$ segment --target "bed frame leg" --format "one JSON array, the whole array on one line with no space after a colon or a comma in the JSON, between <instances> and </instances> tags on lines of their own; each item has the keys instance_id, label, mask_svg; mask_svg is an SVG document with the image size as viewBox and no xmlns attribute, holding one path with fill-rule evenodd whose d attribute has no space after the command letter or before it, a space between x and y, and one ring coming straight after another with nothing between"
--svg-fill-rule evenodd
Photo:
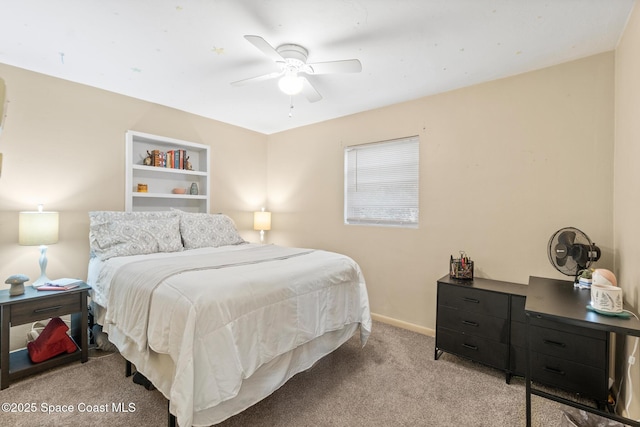
<instances>
[{"instance_id":1,"label":"bed frame leg","mask_svg":"<svg viewBox=\"0 0 640 427\"><path fill-rule=\"evenodd\" d=\"M167 400L167 405L168 423L168 427L176 427L177 425L175 416L169 411L170 402L171 401ZM130 377L132 374L132 364L130 361L126 360L126 364L125 371L126 377Z\"/></svg>"},{"instance_id":2,"label":"bed frame leg","mask_svg":"<svg viewBox=\"0 0 640 427\"><path fill-rule=\"evenodd\" d=\"M176 427L176 419L174 415L170 413L169 409L170 403L170 401L167 401L167 405L168 423L168 427Z\"/></svg>"}]
</instances>

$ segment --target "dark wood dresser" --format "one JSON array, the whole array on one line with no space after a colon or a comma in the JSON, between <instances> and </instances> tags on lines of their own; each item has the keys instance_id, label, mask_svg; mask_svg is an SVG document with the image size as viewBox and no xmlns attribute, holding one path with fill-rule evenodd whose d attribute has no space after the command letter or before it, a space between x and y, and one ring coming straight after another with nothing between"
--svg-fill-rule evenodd
<instances>
[{"instance_id":1,"label":"dark wood dresser","mask_svg":"<svg viewBox=\"0 0 640 427\"><path fill-rule=\"evenodd\" d=\"M503 370L506 374L506 381L509 382L511 375L524 376L526 367L526 331L525 326L526 318L524 309L527 286L508 282L479 278L468 280L451 279L448 275L437 281L436 341L434 358L438 359L443 352L454 354Z\"/></svg>"}]
</instances>

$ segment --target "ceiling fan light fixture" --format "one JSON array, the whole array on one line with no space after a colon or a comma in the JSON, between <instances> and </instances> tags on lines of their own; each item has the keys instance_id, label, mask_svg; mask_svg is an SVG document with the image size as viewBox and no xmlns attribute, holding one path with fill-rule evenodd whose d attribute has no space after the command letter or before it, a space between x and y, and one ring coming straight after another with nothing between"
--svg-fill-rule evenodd
<instances>
[{"instance_id":1,"label":"ceiling fan light fixture","mask_svg":"<svg viewBox=\"0 0 640 427\"><path fill-rule=\"evenodd\" d=\"M260 36L252 35L245 35L244 38L277 64L279 71L247 79L231 82L231 86L244 86L245 84L278 78L278 85L281 91L290 96L296 95L300 93L310 102L317 102L323 99L322 95L318 92L310 80L304 77L299 76L300 72L306 75L318 75L340 73L358 73L362 71L362 65L358 59L353 59L323 62L307 63L308 52L304 47L294 44L284 44L275 48Z\"/></svg>"},{"instance_id":2,"label":"ceiling fan light fixture","mask_svg":"<svg viewBox=\"0 0 640 427\"><path fill-rule=\"evenodd\" d=\"M298 94L302 91L303 85L303 79L295 72L286 72L284 76L279 80L278 85L281 91L288 95L294 95Z\"/></svg>"}]
</instances>

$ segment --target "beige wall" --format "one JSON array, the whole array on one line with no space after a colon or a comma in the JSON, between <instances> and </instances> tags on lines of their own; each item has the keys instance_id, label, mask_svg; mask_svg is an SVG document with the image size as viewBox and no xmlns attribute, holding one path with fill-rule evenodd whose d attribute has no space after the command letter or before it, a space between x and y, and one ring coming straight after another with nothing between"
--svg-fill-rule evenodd
<instances>
[{"instance_id":1,"label":"beige wall","mask_svg":"<svg viewBox=\"0 0 640 427\"><path fill-rule=\"evenodd\" d=\"M18 211L35 209L38 203L44 203L45 209L60 211L60 242L48 248L48 277L86 277L88 257L88 210L124 210L124 186L125 132L129 129L211 145L211 212L227 212L236 222L244 238L256 241L259 237L252 229L252 212L264 204L266 197L266 136L261 134L169 108L59 79L0 64L0 76L6 81L9 104L4 130L0 136L0 151L5 155L0 186L0 287L6 287L4 279L12 274L23 273L35 280L39 274L37 247L18 246Z\"/></svg>"},{"instance_id":2,"label":"beige wall","mask_svg":"<svg viewBox=\"0 0 640 427\"><path fill-rule=\"evenodd\" d=\"M640 258L640 170L638 163L640 156L640 61L638 54L640 47L640 10L637 6L632 14L616 52L615 71L615 126L616 136L614 156L614 237L615 271L620 285L623 289L625 300L637 309L640 307L639 293L640 289L640 270L637 263ZM631 372L634 390L632 404L630 408L630 416L635 419L640 419L640 366L637 362ZM625 363L635 343L635 339L627 339L626 357L620 362ZM626 370L621 370L617 376L627 375ZM635 358L640 359L637 352Z\"/></svg>"},{"instance_id":3,"label":"beige wall","mask_svg":"<svg viewBox=\"0 0 640 427\"><path fill-rule=\"evenodd\" d=\"M563 226L575 226L586 232L604 251L599 266L613 268L612 213L612 181L614 82L614 56L611 52L537 71L268 136L268 205L274 215L270 241L287 245L318 247L349 254L361 265L368 285L372 312L430 329L435 327L436 280L448 272L448 257L463 249L476 261L476 276L527 284L529 275L568 278L555 270L547 259L547 244L551 234ZM420 135L420 224L418 230L343 225L343 150L344 146L407 136Z\"/></svg>"}]
</instances>

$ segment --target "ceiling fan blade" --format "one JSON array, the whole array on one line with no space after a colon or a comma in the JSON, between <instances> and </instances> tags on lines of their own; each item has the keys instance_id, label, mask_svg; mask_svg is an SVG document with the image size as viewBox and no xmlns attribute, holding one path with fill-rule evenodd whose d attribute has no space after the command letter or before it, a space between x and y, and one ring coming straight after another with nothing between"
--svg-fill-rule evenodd
<instances>
[{"instance_id":1,"label":"ceiling fan blade","mask_svg":"<svg viewBox=\"0 0 640 427\"><path fill-rule=\"evenodd\" d=\"M306 97L309 102L313 103L321 100L323 98L320 94L306 78L300 77L303 81L302 93Z\"/></svg>"},{"instance_id":2,"label":"ceiling fan blade","mask_svg":"<svg viewBox=\"0 0 640 427\"><path fill-rule=\"evenodd\" d=\"M305 72L316 75L319 74L346 73L358 73L362 71L362 66L359 60L355 59L351 59L349 60L342 60L307 64L305 68Z\"/></svg>"},{"instance_id":3,"label":"ceiling fan blade","mask_svg":"<svg viewBox=\"0 0 640 427\"><path fill-rule=\"evenodd\" d=\"M284 58L267 42L263 38L259 36L251 35L244 35L245 39L247 40L271 59L276 62L285 62Z\"/></svg>"},{"instance_id":4,"label":"ceiling fan blade","mask_svg":"<svg viewBox=\"0 0 640 427\"><path fill-rule=\"evenodd\" d=\"M282 75L284 71L280 71L258 76L254 77L233 82L229 83L232 85L237 87L268 80L276 78Z\"/></svg>"}]
</instances>

